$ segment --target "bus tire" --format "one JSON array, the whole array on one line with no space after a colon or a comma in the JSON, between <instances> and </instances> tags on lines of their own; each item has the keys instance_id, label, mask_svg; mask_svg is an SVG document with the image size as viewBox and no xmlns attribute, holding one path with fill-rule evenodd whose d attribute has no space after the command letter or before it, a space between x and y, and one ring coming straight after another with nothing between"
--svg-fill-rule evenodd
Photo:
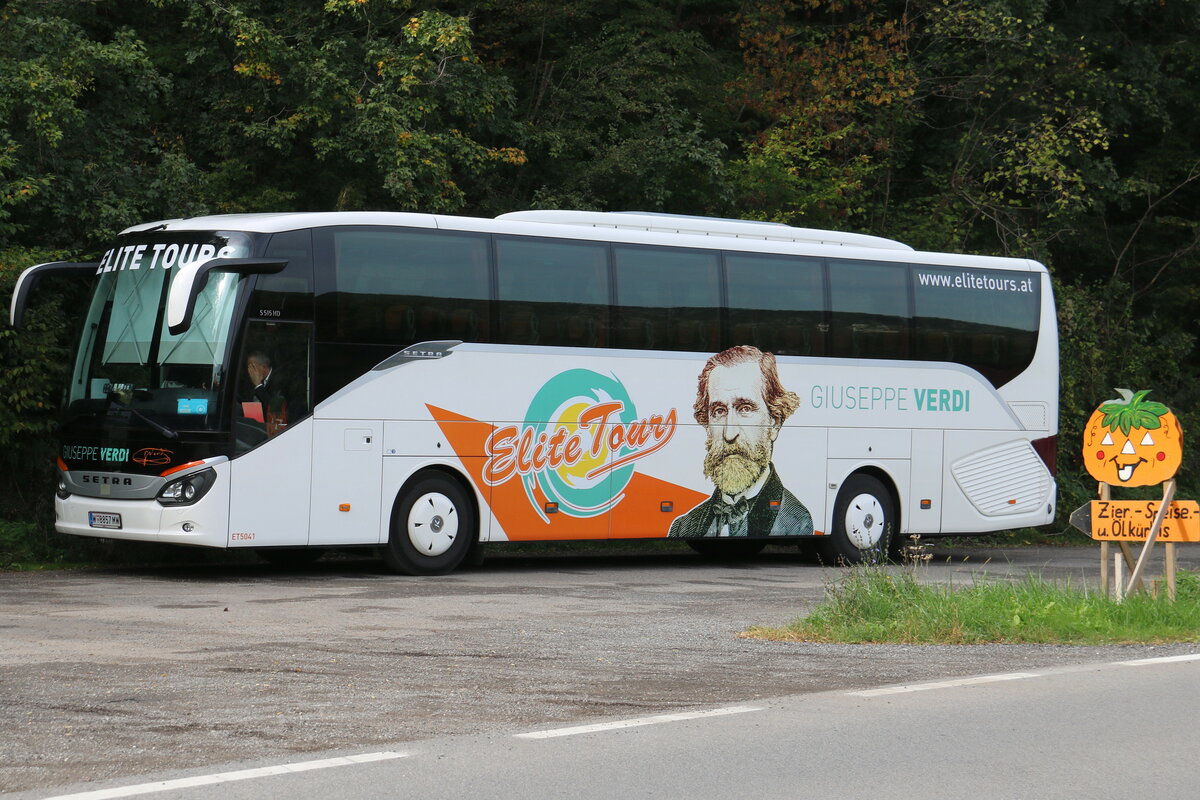
<instances>
[{"instance_id":1,"label":"bus tire","mask_svg":"<svg viewBox=\"0 0 1200 800\"><path fill-rule=\"evenodd\" d=\"M891 492L877 477L857 472L845 480L836 497L830 538L822 543L821 554L826 562L834 564L884 563L888 558L896 526L895 503Z\"/></svg>"},{"instance_id":2,"label":"bus tire","mask_svg":"<svg viewBox=\"0 0 1200 800\"><path fill-rule=\"evenodd\" d=\"M390 529L389 541L383 552L384 560L388 567L395 572L412 575L439 575L449 573L462 563L478 534L474 508L466 491L456 480L440 472L426 471L420 473L410 482L394 507Z\"/></svg>"}]
</instances>

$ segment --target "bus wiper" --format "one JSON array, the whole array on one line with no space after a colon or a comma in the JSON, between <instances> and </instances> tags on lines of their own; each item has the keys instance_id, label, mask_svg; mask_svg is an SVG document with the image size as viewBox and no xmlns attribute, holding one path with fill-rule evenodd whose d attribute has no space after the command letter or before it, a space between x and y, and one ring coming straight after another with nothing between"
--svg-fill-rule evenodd
<instances>
[{"instance_id":1,"label":"bus wiper","mask_svg":"<svg viewBox=\"0 0 1200 800\"><path fill-rule=\"evenodd\" d=\"M179 434L174 430L132 407L121 403L114 399L110 398L112 405L121 410L128 411L130 415L138 419L151 427L164 436L170 439L178 439Z\"/></svg>"},{"instance_id":2,"label":"bus wiper","mask_svg":"<svg viewBox=\"0 0 1200 800\"><path fill-rule=\"evenodd\" d=\"M131 415L142 421L169 439L178 439L179 435L176 431L141 412L131 407L126 406Z\"/></svg>"}]
</instances>

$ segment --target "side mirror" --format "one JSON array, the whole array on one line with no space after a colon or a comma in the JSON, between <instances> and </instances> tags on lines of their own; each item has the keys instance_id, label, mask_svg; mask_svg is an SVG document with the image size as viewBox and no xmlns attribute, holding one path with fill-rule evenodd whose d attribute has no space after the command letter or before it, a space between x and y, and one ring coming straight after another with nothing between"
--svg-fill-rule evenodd
<instances>
[{"instance_id":1,"label":"side mirror","mask_svg":"<svg viewBox=\"0 0 1200 800\"><path fill-rule=\"evenodd\" d=\"M205 288L209 272L227 272L245 275L256 274L276 274L287 266L287 260L267 259L245 259L219 258L200 263L189 264L179 269L170 286L167 301L167 321L169 332L173 335L179 335L190 328L198 294Z\"/></svg>"},{"instance_id":2,"label":"side mirror","mask_svg":"<svg viewBox=\"0 0 1200 800\"><path fill-rule=\"evenodd\" d=\"M95 275L99 268L99 262L65 262L59 261L40 264L25 269L18 278L14 287L10 308L10 327L18 330L22 327L24 314L32 291L37 282L44 276L69 274L81 277L85 275Z\"/></svg>"}]
</instances>

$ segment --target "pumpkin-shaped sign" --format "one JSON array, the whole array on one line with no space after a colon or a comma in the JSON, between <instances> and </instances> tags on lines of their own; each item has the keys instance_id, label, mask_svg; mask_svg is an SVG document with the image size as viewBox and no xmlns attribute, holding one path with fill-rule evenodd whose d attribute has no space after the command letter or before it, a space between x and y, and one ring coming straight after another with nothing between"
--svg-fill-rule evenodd
<instances>
[{"instance_id":1,"label":"pumpkin-shaped sign","mask_svg":"<svg viewBox=\"0 0 1200 800\"><path fill-rule=\"evenodd\" d=\"M1084 431L1084 463L1090 475L1098 481L1112 485L1135 487L1159 484L1173 477L1182 462L1182 432L1177 418L1164 404L1144 400L1149 390L1135 394L1125 389L1116 389L1122 399L1105 402L1090 416Z\"/></svg>"}]
</instances>

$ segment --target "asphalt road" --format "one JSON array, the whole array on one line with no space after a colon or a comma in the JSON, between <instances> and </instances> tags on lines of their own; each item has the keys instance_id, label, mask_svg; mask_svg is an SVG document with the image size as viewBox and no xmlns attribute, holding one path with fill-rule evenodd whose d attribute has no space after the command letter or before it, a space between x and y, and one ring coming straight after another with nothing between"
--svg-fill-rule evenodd
<instances>
[{"instance_id":1,"label":"asphalt road","mask_svg":"<svg viewBox=\"0 0 1200 800\"><path fill-rule=\"evenodd\" d=\"M784 624L811 608L840 574L781 550L742 564L712 565L684 551L612 555L496 555L480 568L436 579L388 575L375 561L336 561L297 571L245 565L0 574L0 790L46 797L55 788L87 782L136 783L141 777L246 762L293 763L335 752L391 751L413 742L452 736L508 736L520 730L760 702L775 698L1010 671L1025 671L1195 652L1196 646L1087 648L1032 646L926 647L777 644L737 638L751 624ZM924 580L964 582L1039 573L1049 578L1094 581L1099 559L1094 548L979 550L939 549L920 573ZM1183 566L1200 570L1200 553L1181 547Z\"/></svg>"},{"instance_id":2,"label":"asphalt road","mask_svg":"<svg viewBox=\"0 0 1200 800\"><path fill-rule=\"evenodd\" d=\"M223 772L196 772L98 789L91 785L58 800L111 800L155 791L172 800L206 800L219 792L223 800L273 800L280 797L319 797L325 800L361 800L397 798L518 800L571 797L580 800L608 800L615 797L652 797L721 800L731 797L789 800L859 797L877 800L957 800L964 797L1053 799L1154 797L1158 800L1193 800L1200 772L1193 757L1193 734L1200 703L1192 692L1180 692L1200 679L1200 654L1179 662L1168 659L1064 667L856 692L841 691L796 695L743 705L515 733L444 737L404 744L393 750L336 755L285 763L242 764ZM1114 712L1112 698L1129 698L1129 705Z\"/></svg>"}]
</instances>

